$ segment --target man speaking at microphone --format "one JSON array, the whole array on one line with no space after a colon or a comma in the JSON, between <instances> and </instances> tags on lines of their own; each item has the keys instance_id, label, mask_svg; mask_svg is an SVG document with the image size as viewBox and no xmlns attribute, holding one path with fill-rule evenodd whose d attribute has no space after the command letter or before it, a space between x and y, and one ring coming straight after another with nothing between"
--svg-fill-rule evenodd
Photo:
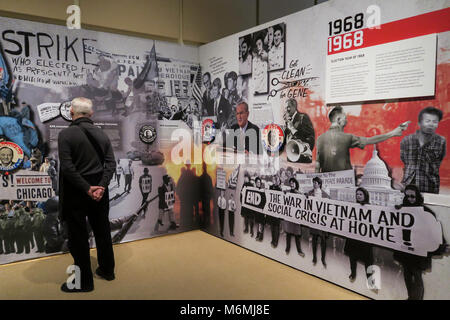
<instances>
[{"instance_id":1,"label":"man speaking at microphone","mask_svg":"<svg viewBox=\"0 0 450 320\"><path fill-rule=\"evenodd\" d=\"M74 259L74 264L79 267L81 279L80 281L81 287L74 287L72 283L64 283L60 289L65 292L88 292L94 290L93 276L90 264L89 237L86 222L87 216L95 237L99 267L95 273L106 280L114 280L114 257L109 220L109 204L108 185L115 171L116 163L110 141L105 133L92 122L91 118L93 114L92 101L86 98L80 97L72 100L70 111L72 122L70 126L59 133L58 140L59 159L61 164L60 169L60 211L61 217L68 225L69 249Z\"/></svg>"}]
</instances>

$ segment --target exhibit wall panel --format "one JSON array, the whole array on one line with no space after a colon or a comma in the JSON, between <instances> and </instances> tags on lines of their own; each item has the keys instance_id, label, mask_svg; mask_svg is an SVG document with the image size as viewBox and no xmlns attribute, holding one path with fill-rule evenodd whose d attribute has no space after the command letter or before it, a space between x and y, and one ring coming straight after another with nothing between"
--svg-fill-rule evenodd
<instances>
[{"instance_id":1,"label":"exhibit wall panel","mask_svg":"<svg viewBox=\"0 0 450 320\"><path fill-rule=\"evenodd\" d=\"M200 47L200 60L203 73L208 74L211 82L220 83L223 101L216 107L205 99L203 105L205 118L214 123L215 133L208 137L207 149L216 156L208 159L210 168L216 171L213 214L207 218L205 231L284 263L375 299L450 299L448 238L449 234L450 162L448 150L450 106L448 94L449 78L450 14L448 1L364 1L352 2L335 0L327 2L238 33ZM426 201L411 201L413 190L406 192L405 186L416 185ZM419 113L430 105L438 110L426 115L419 121ZM430 116L435 126L428 130L424 120ZM248 102L248 111L241 105L240 101ZM427 137L425 143L417 137L422 134ZM330 112L339 105L341 112Z\"/></svg>"},{"instance_id":2,"label":"exhibit wall panel","mask_svg":"<svg viewBox=\"0 0 450 320\"><path fill-rule=\"evenodd\" d=\"M0 264L43 256L67 251L67 232L58 212L59 178L58 133L71 124L69 109L71 99L82 96L93 100L94 110L93 122L106 133L112 144L118 168L109 185L110 224L114 243L123 242L190 230L198 228L198 221L194 221L195 208L193 187L202 171L201 163L192 166L172 162L171 155L172 141L171 132L178 128L187 136L191 136L193 124L200 111L193 96L193 87L199 85L201 72L199 68L198 47L92 31L71 29L61 26L0 17L1 78L0 130L2 151L0 198ZM90 245L96 246L91 232ZM8 159L9 151L13 151L13 159Z\"/></svg>"}]
</instances>

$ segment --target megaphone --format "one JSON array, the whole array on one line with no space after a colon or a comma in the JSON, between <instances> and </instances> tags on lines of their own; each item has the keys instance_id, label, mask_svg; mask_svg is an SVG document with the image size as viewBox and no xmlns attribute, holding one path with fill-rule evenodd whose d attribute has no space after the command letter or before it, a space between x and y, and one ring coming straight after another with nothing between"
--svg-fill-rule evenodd
<instances>
[{"instance_id":1,"label":"megaphone","mask_svg":"<svg viewBox=\"0 0 450 320\"><path fill-rule=\"evenodd\" d=\"M310 148L310 144L302 142L301 140L292 139L287 143L286 148L286 152L288 161L293 162L311 163L312 161L312 152Z\"/></svg>"}]
</instances>

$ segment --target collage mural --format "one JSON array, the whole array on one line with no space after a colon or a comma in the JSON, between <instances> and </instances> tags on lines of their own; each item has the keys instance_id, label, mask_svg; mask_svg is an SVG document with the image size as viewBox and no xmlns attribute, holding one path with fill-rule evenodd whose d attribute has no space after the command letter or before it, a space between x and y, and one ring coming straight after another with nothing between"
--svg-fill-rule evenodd
<instances>
[{"instance_id":1,"label":"collage mural","mask_svg":"<svg viewBox=\"0 0 450 320\"><path fill-rule=\"evenodd\" d=\"M298 269L375 299L424 299L449 298L449 228L450 162L445 144L449 137L449 101L450 31L448 2L362 1L348 5L342 1L330 1L200 47L200 61L203 71L203 109L214 124L216 155L212 162L216 169L214 221L204 228L207 232Z\"/></svg>"},{"instance_id":2,"label":"collage mural","mask_svg":"<svg viewBox=\"0 0 450 320\"><path fill-rule=\"evenodd\" d=\"M0 264L68 251L67 228L59 213L59 184L58 133L71 124L70 101L78 96L92 99L94 107L93 122L106 133L112 144L116 165L116 171L109 185L109 197L111 236L115 243L198 229L198 213L199 195L191 185L199 183L203 169L201 165L192 166L188 164L174 165L170 163L170 132L175 127L190 129L201 113L199 102L193 98L193 87L201 78L197 48L85 30L70 30L64 27L1 17L1 62L0 151L1 167L0 246ZM91 232L91 247L96 245Z\"/></svg>"},{"instance_id":3,"label":"collage mural","mask_svg":"<svg viewBox=\"0 0 450 320\"><path fill-rule=\"evenodd\" d=\"M350 5L341 0L332 0L313 7L199 47L195 47L84 30L69 30L64 27L1 17L0 59L0 264L67 252L67 232L58 212L59 180L58 133L71 124L70 101L76 97L87 97L94 102L94 123L110 137L117 166L109 187L110 222L113 244L198 229L374 299L448 299L450 283L450 215L450 160L446 152L450 126L449 84L450 52L450 11L447 0L427 2L361 0Z\"/></svg>"}]
</instances>

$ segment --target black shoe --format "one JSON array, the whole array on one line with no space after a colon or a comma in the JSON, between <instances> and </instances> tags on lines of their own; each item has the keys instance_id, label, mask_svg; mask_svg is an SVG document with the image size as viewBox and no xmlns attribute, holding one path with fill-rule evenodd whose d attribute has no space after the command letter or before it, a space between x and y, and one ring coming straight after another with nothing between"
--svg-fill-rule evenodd
<instances>
[{"instance_id":1,"label":"black shoe","mask_svg":"<svg viewBox=\"0 0 450 320\"><path fill-rule=\"evenodd\" d=\"M321 260L324 267L325 267L326 269L327 265L324 259Z\"/></svg>"},{"instance_id":2,"label":"black shoe","mask_svg":"<svg viewBox=\"0 0 450 320\"><path fill-rule=\"evenodd\" d=\"M302 250L298 250L298 254L302 257L306 256L305 255L303 251Z\"/></svg>"},{"instance_id":3,"label":"black shoe","mask_svg":"<svg viewBox=\"0 0 450 320\"><path fill-rule=\"evenodd\" d=\"M352 274L350 274L349 279L351 282L354 282L356 277L356 274L355 276L352 272Z\"/></svg>"},{"instance_id":4,"label":"black shoe","mask_svg":"<svg viewBox=\"0 0 450 320\"><path fill-rule=\"evenodd\" d=\"M162 220L158 219L158 224L162 226L164 225L162 222Z\"/></svg>"},{"instance_id":5,"label":"black shoe","mask_svg":"<svg viewBox=\"0 0 450 320\"><path fill-rule=\"evenodd\" d=\"M317 259L315 258L313 258L312 263L315 265L317 263Z\"/></svg>"},{"instance_id":6,"label":"black shoe","mask_svg":"<svg viewBox=\"0 0 450 320\"><path fill-rule=\"evenodd\" d=\"M107 274L103 272L100 268L97 268L96 270L96 274L102 278L108 281L111 281L115 279L115 277L114 273L110 274Z\"/></svg>"},{"instance_id":7,"label":"black shoe","mask_svg":"<svg viewBox=\"0 0 450 320\"><path fill-rule=\"evenodd\" d=\"M68 293L86 292L90 292L94 290L94 286L88 286L84 288L76 289L77 288L71 289L70 290L67 286L67 282L63 283L61 287L61 291Z\"/></svg>"},{"instance_id":8,"label":"black shoe","mask_svg":"<svg viewBox=\"0 0 450 320\"><path fill-rule=\"evenodd\" d=\"M169 229L174 230L178 227L177 226L175 222L172 222L170 225Z\"/></svg>"}]
</instances>

